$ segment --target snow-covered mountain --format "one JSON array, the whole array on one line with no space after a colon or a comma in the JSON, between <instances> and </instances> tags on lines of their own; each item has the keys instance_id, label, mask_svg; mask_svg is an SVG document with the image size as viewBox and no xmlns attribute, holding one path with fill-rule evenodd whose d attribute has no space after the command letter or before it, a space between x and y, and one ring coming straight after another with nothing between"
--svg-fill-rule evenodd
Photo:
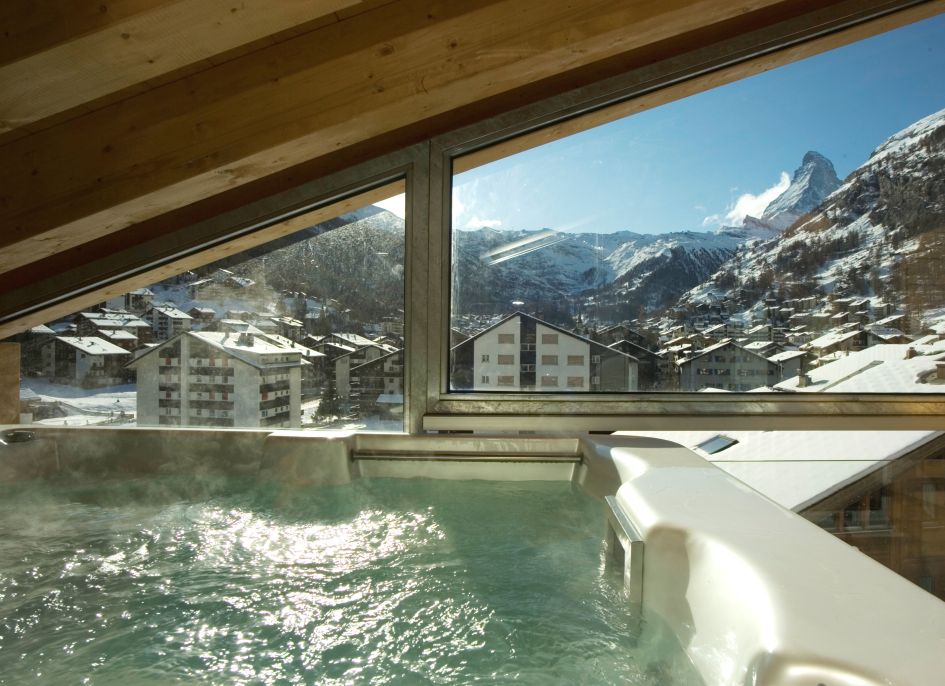
<instances>
[{"instance_id":1,"label":"snow-covered mountain","mask_svg":"<svg viewBox=\"0 0 945 686\"><path fill-rule=\"evenodd\" d=\"M686 294L681 302L698 303L721 298L740 299L745 307L776 288L790 297L831 294L869 297L901 305L930 316L936 309L945 307L945 282L941 277L945 252L945 109L922 119L887 139L818 206L773 240L745 244L711 279Z\"/></svg>"},{"instance_id":2,"label":"snow-covered mountain","mask_svg":"<svg viewBox=\"0 0 945 686\"><path fill-rule=\"evenodd\" d=\"M716 232L685 231L651 235L630 232L566 234L552 234L546 231L505 231L489 228L454 233L454 274L453 301L455 314L484 314L502 312L512 302L521 300L552 319L557 306L563 313L590 304L598 315L620 319L670 305L689 289L707 279L744 244L771 239L826 198L839 184L832 163L817 152L808 152L784 193L771 203L761 218L747 217L741 226L724 227Z\"/></svg>"},{"instance_id":3,"label":"snow-covered mountain","mask_svg":"<svg viewBox=\"0 0 945 686\"><path fill-rule=\"evenodd\" d=\"M512 302L520 301L553 320L555 311L567 312L582 297L609 297L618 291L623 302L635 301L648 306L660 306L713 273L745 239L745 233L736 231L710 232L678 232L656 235L646 235L626 231L608 234L581 233L571 234L546 231L504 231L484 227L477 230L455 232L453 238L454 263L453 306L455 314L487 314L505 311Z\"/></svg>"},{"instance_id":4,"label":"snow-covered mountain","mask_svg":"<svg viewBox=\"0 0 945 686\"><path fill-rule=\"evenodd\" d=\"M810 151L805 154L801 166L795 171L789 187L766 207L760 219L769 225L781 230L787 228L805 214L816 208L834 191L841 185L833 165L827 158L815 151Z\"/></svg>"}]
</instances>

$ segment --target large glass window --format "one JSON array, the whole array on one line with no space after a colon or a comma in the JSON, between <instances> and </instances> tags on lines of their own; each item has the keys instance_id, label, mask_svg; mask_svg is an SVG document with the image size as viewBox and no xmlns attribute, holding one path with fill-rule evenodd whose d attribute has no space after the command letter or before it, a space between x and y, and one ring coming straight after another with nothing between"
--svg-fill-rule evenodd
<instances>
[{"instance_id":1,"label":"large glass window","mask_svg":"<svg viewBox=\"0 0 945 686\"><path fill-rule=\"evenodd\" d=\"M404 430L404 276L405 240L403 194L312 225L273 241L112 298L13 337L21 346L21 418L26 422L55 425L111 425L388 430Z\"/></svg>"},{"instance_id":2,"label":"large glass window","mask_svg":"<svg viewBox=\"0 0 945 686\"><path fill-rule=\"evenodd\" d=\"M504 390L566 392L711 391L786 393L940 393L945 387L945 295L940 276L945 257L945 84L945 18L938 17L533 148L531 140L554 138L553 133L500 143L453 159L451 329L465 337L450 349L450 391L495 390L483 381L484 357L514 345L520 370ZM558 387L545 380L541 367L558 354L570 374Z\"/></svg>"}]
</instances>

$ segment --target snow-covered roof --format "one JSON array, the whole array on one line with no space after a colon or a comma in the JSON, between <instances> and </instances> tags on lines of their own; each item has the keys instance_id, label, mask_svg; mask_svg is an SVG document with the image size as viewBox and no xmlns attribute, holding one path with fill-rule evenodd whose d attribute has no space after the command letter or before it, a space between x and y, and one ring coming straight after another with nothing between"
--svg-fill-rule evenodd
<instances>
[{"instance_id":1,"label":"snow-covered roof","mask_svg":"<svg viewBox=\"0 0 945 686\"><path fill-rule=\"evenodd\" d=\"M721 341L696 352L690 357L677 363L680 365L691 362L707 354L729 346L740 349L753 355L766 362L768 362L767 358L748 348L735 343L732 339L728 338Z\"/></svg>"},{"instance_id":2,"label":"snow-covered roof","mask_svg":"<svg viewBox=\"0 0 945 686\"><path fill-rule=\"evenodd\" d=\"M942 432L911 431L646 431L627 431L618 434L648 436L673 441L694 450L703 457L769 498L789 509L800 511L940 436ZM712 456L694 447L720 434L738 442Z\"/></svg>"},{"instance_id":3,"label":"snow-covered roof","mask_svg":"<svg viewBox=\"0 0 945 686\"><path fill-rule=\"evenodd\" d=\"M55 335L56 333L53 329L48 326L44 325L38 325L31 328L30 331L32 334L41 335Z\"/></svg>"},{"instance_id":4,"label":"snow-covered roof","mask_svg":"<svg viewBox=\"0 0 945 686\"><path fill-rule=\"evenodd\" d=\"M190 335L217 347L223 348L228 351L249 352L262 355L281 354L289 351L285 348L270 341L266 335L250 335L236 334L229 332L186 332Z\"/></svg>"},{"instance_id":5,"label":"snow-covered roof","mask_svg":"<svg viewBox=\"0 0 945 686\"><path fill-rule=\"evenodd\" d=\"M132 328L150 328L150 324L137 316L127 313L105 312L83 312L79 315L84 318L95 326L101 328L131 327Z\"/></svg>"},{"instance_id":6,"label":"snow-covered roof","mask_svg":"<svg viewBox=\"0 0 945 686\"><path fill-rule=\"evenodd\" d=\"M822 349L839 344L856 336L860 333L858 330L849 330L845 331L832 331L813 340L809 344L809 348Z\"/></svg>"},{"instance_id":7,"label":"snow-covered roof","mask_svg":"<svg viewBox=\"0 0 945 686\"><path fill-rule=\"evenodd\" d=\"M242 333L263 334L264 332L253 324L240 319L224 319L219 321L224 330Z\"/></svg>"},{"instance_id":8,"label":"snow-covered roof","mask_svg":"<svg viewBox=\"0 0 945 686\"><path fill-rule=\"evenodd\" d=\"M766 340L764 341L754 341L744 344L744 348L750 351L757 352L762 351L768 348L776 346L775 342Z\"/></svg>"},{"instance_id":9,"label":"snow-covered roof","mask_svg":"<svg viewBox=\"0 0 945 686\"><path fill-rule=\"evenodd\" d=\"M345 354L350 353L355 351L357 349L355 347L342 345L331 341L322 341L316 344L318 345L333 348Z\"/></svg>"},{"instance_id":10,"label":"snow-covered roof","mask_svg":"<svg viewBox=\"0 0 945 686\"><path fill-rule=\"evenodd\" d=\"M919 376L926 375L935 370L935 363L945 352L945 341L936 341L934 345L922 346L914 344L879 344L861 350L809 371L807 375L811 382L805 387L799 387L800 380L797 376L778 383L775 387L779 390L803 392L901 392L910 393L933 392L945 392L945 388L922 382ZM920 355L909 360L905 359L910 348ZM881 372L872 372L873 367L891 365ZM901 367L900 362L910 363Z\"/></svg>"},{"instance_id":11,"label":"snow-covered roof","mask_svg":"<svg viewBox=\"0 0 945 686\"><path fill-rule=\"evenodd\" d=\"M945 358L945 354L935 356L921 356L906 360L888 361L865 369L860 373L834 385L829 391L840 393L945 393L945 380L941 381L935 378L938 361Z\"/></svg>"},{"instance_id":12,"label":"snow-covered roof","mask_svg":"<svg viewBox=\"0 0 945 686\"><path fill-rule=\"evenodd\" d=\"M374 342L367 338L358 334L353 333L335 332L332 335L358 347L362 347L374 345Z\"/></svg>"},{"instance_id":13,"label":"snow-covered roof","mask_svg":"<svg viewBox=\"0 0 945 686\"><path fill-rule=\"evenodd\" d=\"M184 312L174 306L168 305L163 305L159 306L153 306L153 311L160 313L169 318L174 319L188 320L192 319L191 315Z\"/></svg>"},{"instance_id":14,"label":"snow-covered roof","mask_svg":"<svg viewBox=\"0 0 945 686\"><path fill-rule=\"evenodd\" d=\"M878 338L885 340L900 338L906 335L899 329L890 327L873 325L868 327L869 333Z\"/></svg>"},{"instance_id":15,"label":"snow-covered roof","mask_svg":"<svg viewBox=\"0 0 945 686\"><path fill-rule=\"evenodd\" d=\"M40 400L41 396L31 389L26 387L21 386L19 390L19 398L21 401Z\"/></svg>"},{"instance_id":16,"label":"snow-covered roof","mask_svg":"<svg viewBox=\"0 0 945 686\"><path fill-rule=\"evenodd\" d=\"M319 352L298 343L288 338L278 334L264 333L262 336L280 347L293 350L299 352L304 358L309 358L328 357L323 353Z\"/></svg>"},{"instance_id":17,"label":"snow-covered roof","mask_svg":"<svg viewBox=\"0 0 945 686\"><path fill-rule=\"evenodd\" d=\"M781 363L809 354L805 351L797 350L789 350L767 357L768 360L775 363Z\"/></svg>"},{"instance_id":18,"label":"snow-covered roof","mask_svg":"<svg viewBox=\"0 0 945 686\"><path fill-rule=\"evenodd\" d=\"M120 330L109 330L101 331L100 335L112 340L137 340L138 336L130 332L118 329Z\"/></svg>"},{"instance_id":19,"label":"snow-covered roof","mask_svg":"<svg viewBox=\"0 0 945 686\"><path fill-rule=\"evenodd\" d=\"M108 341L96 336L77 337L57 336L56 340L60 341L84 353L91 355L130 355L128 351Z\"/></svg>"}]
</instances>

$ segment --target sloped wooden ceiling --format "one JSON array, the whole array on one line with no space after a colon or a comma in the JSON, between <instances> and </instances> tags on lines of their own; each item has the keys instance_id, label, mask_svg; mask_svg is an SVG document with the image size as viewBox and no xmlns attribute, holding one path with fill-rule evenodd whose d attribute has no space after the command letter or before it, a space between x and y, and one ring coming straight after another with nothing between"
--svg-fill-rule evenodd
<instances>
[{"instance_id":1,"label":"sloped wooden ceiling","mask_svg":"<svg viewBox=\"0 0 945 686\"><path fill-rule=\"evenodd\" d=\"M0 6L0 327L3 336L36 320L14 315L29 305L30 284L54 282L58 273L267 195L494 114L567 91L588 82L799 18L810 23L904 3L873 0L365 0L5 0ZM901 23L942 11L942 0L914 3Z\"/></svg>"}]
</instances>

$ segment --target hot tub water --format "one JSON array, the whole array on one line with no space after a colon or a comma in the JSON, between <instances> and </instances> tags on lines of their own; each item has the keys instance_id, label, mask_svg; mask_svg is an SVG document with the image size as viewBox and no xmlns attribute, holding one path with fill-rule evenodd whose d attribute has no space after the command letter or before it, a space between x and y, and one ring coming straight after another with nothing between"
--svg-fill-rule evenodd
<instances>
[{"instance_id":1,"label":"hot tub water","mask_svg":"<svg viewBox=\"0 0 945 686\"><path fill-rule=\"evenodd\" d=\"M0 684L46 683L133 684L198 683L375 684L501 682L548 684L698 684L686 658L657 630L640 635L614 575L603 568L603 506L566 482L512 482L363 479L344 486L289 490L239 479L159 479L0 485Z\"/></svg>"}]
</instances>

